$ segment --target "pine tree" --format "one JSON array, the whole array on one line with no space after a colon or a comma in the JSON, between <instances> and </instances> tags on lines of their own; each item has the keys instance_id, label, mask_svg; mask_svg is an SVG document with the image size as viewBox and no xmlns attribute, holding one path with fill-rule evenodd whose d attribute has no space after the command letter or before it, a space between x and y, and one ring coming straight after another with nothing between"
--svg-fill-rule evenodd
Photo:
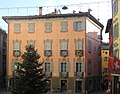
<instances>
[{"instance_id":1,"label":"pine tree","mask_svg":"<svg viewBox=\"0 0 120 94\"><path fill-rule=\"evenodd\" d=\"M40 56L32 45L28 46L26 46L26 52L24 52L24 54L20 57L24 60L23 61L22 63L19 63L19 68L16 70L17 76L14 76L14 86L12 88L11 92L14 94L41 94L45 89L46 88L45 83L45 75L43 74L42 63L39 62L39 60Z\"/></svg>"}]
</instances>

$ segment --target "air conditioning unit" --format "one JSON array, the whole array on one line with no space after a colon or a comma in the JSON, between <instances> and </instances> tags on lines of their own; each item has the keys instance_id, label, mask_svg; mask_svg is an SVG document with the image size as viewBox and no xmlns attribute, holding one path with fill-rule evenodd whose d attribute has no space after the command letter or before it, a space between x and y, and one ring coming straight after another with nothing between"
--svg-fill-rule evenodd
<instances>
[{"instance_id":1,"label":"air conditioning unit","mask_svg":"<svg viewBox=\"0 0 120 94\"><path fill-rule=\"evenodd\" d=\"M45 50L44 53L44 55L48 57L52 55L52 51L50 50Z\"/></svg>"},{"instance_id":2,"label":"air conditioning unit","mask_svg":"<svg viewBox=\"0 0 120 94\"><path fill-rule=\"evenodd\" d=\"M68 56L68 50L61 50L60 53L60 55L64 57Z\"/></svg>"},{"instance_id":3,"label":"air conditioning unit","mask_svg":"<svg viewBox=\"0 0 120 94\"><path fill-rule=\"evenodd\" d=\"M76 50L75 53L75 55L80 57L83 56L83 50Z\"/></svg>"},{"instance_id":4,"label":"air conditioning unit","mask_svg":"<svg viewBox=\"0 0 120 94\"><path fill-rule=\"evenodd\" d=\"M13 54L15 57L19 57L20 55L20 51L19 50L15 50L14 49Z\"/></svg>"}]
</instances>

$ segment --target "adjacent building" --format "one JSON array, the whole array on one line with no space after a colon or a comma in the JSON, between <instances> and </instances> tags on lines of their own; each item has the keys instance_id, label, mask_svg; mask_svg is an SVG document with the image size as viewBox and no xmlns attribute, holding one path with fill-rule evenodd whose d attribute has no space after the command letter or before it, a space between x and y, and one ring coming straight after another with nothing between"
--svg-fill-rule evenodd
<instances>
[{"instance_id":1,"label":"adjacent building","mask_svg":"<svg viewBox=\"0 0 120 94\"><path fill-rule=\"evenodd\" d=\"M6 31L0 28L0 85L1 89L3 87L5 87L6 83L5 84L6 80L6 54L7 50L6 52L7 46L7 35Z\"/></svg>"},{"instance_id":2,"label":"adjacent building","mask_svg":"<svg viewBox=\"0 0 120 94\"><path fill-rule=\"evenodd\" d=\"M101 50L102 64L102 82L104 85L106 90L108 88L109 84L109 73L108 69L109 57L109 43L105 43L103 42L101 46Z\"/></svg>"},{"instance_id":3,"label":"adjacent building","mask_svg":"<svg viewBox=\"0 0 120 94\"><path fill-rule=\"evenodd\" d=\"M43 70L46 75L46 77L50 77L46 82L48 86L47 88L51 91L53 91L60 88L61 92L68 92L72 94L74 93L74 92L83 94L86 92L90 92L95 91L100 89L101 73L101 45L102 35L103 25L95 18L88 12L83 12L67 14L59 14L55 11L54 13L50 14L42 15L42 13L41 8L40 7L40 11L39 15L27 16L4 16L2 17L5 22L8 23L8 45L7 52L8 50L7 57L7 71L8 87L10 87L12 80L11 81L13 73L14 75L14 70L16 67L15 62L22 62L20 56L25 50L25 46L30 44L35 46L36 49L38 49L38 53L40 53L41 59L44 63L43 66L44 70Z\"/></svg>"}]
</instances>

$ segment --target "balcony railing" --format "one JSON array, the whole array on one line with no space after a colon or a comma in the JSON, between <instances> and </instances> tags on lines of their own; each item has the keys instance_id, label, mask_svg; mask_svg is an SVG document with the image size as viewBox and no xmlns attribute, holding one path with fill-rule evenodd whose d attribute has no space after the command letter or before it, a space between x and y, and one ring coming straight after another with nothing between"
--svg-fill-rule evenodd
<instances>
[{"instance_id":1,"label":"balcony railing","mask_svg":"<svg viewBox=\"0 0 120 94\"><path fill-rule=\"evenodd\" d=\"M60 72L60 77L63 78L67 78L68 76L68 72Z\"/></svg>"}]
</instances>

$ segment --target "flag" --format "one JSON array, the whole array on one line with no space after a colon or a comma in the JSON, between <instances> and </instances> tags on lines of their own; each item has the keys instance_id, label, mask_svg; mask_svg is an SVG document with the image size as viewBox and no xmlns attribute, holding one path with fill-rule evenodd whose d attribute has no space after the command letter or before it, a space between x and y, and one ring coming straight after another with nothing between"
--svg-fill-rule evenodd
<instances>
[{"instance_id":1,"label":"flag","mask_svg":"<svg viewBox=\"0 0 120 94\"><path fill-rule=\"evenodd\" d=\"M109 57L108 69L111 74L114 69L114 58L113 57Z\"/></svg>"},{"instance_id":2,"label":"flag","mask_svg":"<svg viewBox=\"0 0 120 94\"><path fill-rule=\"evenodd\" d=\"M120 61L115 55L114 58L114 63L115 71L116 73L120 73Z\"/></svg>"}]
</instances>

